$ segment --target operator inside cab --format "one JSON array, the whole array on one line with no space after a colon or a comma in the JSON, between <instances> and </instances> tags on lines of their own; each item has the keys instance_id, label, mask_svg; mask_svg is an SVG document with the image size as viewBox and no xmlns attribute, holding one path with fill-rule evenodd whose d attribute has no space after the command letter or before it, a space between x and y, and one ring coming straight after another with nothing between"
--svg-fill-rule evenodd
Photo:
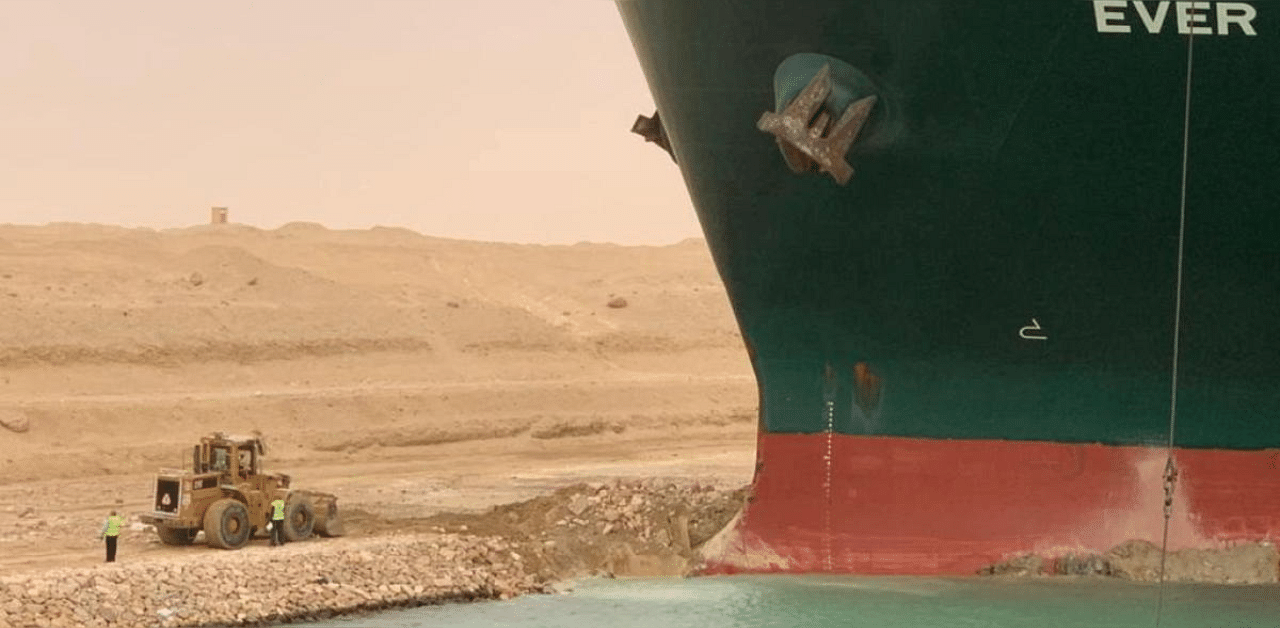
<instances>
[{"instance_id":1,"label":"operator inside cab","mask_svg":"<svg viewBox=\"0 0 1280 628\"><path fill-rule=\"evenodd\" d=\"M226 471L229 467L229 458L228 451L224 448L216 448L213 450L214 454L214 459L211 468L216 471Z\"/></svg>"}]
</instances>

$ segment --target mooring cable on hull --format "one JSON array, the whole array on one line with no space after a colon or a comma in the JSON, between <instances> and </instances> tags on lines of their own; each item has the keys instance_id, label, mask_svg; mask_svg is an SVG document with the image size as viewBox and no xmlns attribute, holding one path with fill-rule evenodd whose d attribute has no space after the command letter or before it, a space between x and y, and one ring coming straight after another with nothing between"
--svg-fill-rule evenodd
<instances>
[{"instance_id":1,"label":"mooring cable on hull","mask_svg":"<svg viewBox=\"0 0 1280 628\"><path fill-rule=\"evenodd\" d=\"M1155 619L1155 627L1160 628L1165 588L1169 530L1177 479L1177 468L1174 458L1179 372L1180 336L1184 266L1185 237L1192 87L1195 33L1192 28L1187 35L1187 51L1184 96L1183 142L1180 184L1178 244L1177 248L1171 371L1169 424L1163 487L1164 491L1163 530L1159 576L1159 587Z\"/></svg>"}]
</instances>

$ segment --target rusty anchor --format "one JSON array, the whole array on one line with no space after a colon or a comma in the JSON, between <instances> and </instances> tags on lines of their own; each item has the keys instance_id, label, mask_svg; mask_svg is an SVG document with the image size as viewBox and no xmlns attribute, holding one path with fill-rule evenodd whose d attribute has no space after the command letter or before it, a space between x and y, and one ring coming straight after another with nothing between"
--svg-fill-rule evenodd
<instances>
[{"instance_id":1,"label":"rusty anchor","mask_svg":"<svg viewBox=\"0 0 1280 628\"><path fill-rule=\"evenodd\" d=\"M834 116L822 107L832 90L830 64L822 67L799 94L780 112L765 112L756 124L759 130L773 134L788 165L793 172L800 173L814 169L830 174L839 185L846 185L853 175L853 168L844 160L850 148L859 135L878 99L875 95L865 97L850 103L838 120L832 123Z\"/></svg>"}]
</instances>

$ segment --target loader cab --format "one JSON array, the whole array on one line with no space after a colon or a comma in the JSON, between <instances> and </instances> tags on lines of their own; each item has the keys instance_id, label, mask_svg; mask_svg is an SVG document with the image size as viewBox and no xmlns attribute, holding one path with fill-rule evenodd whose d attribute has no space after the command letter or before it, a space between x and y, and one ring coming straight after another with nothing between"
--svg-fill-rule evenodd
<instances>
[{"instance_id":1,"label":"loader cab","mask_svg":"<svg viewBox=\"0 0 1280 628\"><path fill-rule=\"evenodd\" d=\"M260 473L262 448L258 440L242 440L210 439L193 448L193 462L194 470L197 474L210 473L226 474L233 477L246 478Z\"/></svg>"}]
</instances>

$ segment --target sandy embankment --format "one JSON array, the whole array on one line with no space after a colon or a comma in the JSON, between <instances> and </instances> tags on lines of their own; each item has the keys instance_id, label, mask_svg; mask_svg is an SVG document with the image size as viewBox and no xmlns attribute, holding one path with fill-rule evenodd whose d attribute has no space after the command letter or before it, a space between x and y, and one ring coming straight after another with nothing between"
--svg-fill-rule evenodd
<instances>
[{"instance_id":1,"label":"sandy embankment","mask_svg":"<svg viewBox=\"0 0 1280 628\"><path fill-rule=\"evenodd\" d=\"M749 481L755 438L755 386L723 290L701 241L665 247L572 246L546 247L448 241L390 229L338 233L315 225L291 225L270 232L231 225L161 232L78 225L0 228L0 414L27 422L26 431L0 430L0 572L36 578L50 569L126 569L102 566L96 531L107 509L146 510L156 468L181 465L192 442L207 431L262 431L269 440L269 468L293 474L297 486L337 493L353 534L341 543L373 542L393 533L435 534L427 518L442 512L469 513L532 498L575 483L654 477L731 489ZM212 549L160 547L143 531L122 540L122 565L228 559ZM299 544L322 552L332 541Z\"/></svg>"}]
</instances>

